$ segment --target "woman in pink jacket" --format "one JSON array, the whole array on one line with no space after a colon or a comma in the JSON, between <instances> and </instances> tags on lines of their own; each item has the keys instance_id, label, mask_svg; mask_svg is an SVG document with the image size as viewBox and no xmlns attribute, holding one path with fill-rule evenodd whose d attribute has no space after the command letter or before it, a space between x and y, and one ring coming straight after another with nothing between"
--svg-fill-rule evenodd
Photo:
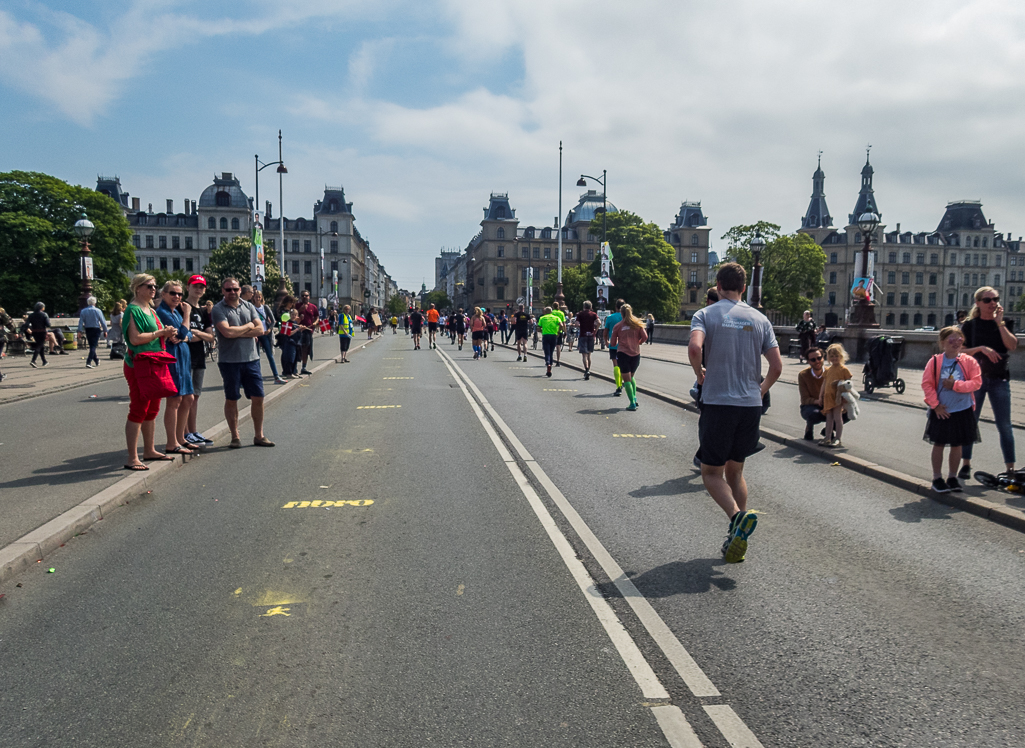
<instances>
[{"instance_id":1,"label":"woman in pink jacket","mask_svg":"<svg viewBox=\"0 0 1025 748\"><path fill-rule=\"evenodd\" d=\"M940 493L963 490L956 476L963 445L979 442L979 432L974 417L975 393L982 385L981 367L973 357L961 352L965 338L959 328L952 326L940 330L939 339L943 352L932 357L927 364L923 373L922 386L926 402L930 407L924 439L932 443L933 492ZM946 446L950 447L948 463L949 470L946 482L942 477L943 451Z\"/></svg>"},{"instance_id":2,"label":"woman in pink jacket","mask_svg":"<svg viewBox=\"0 0 1025 748\"><path fill-rule=\"evenodd\" d=\"M644 322L632 314L632 307L624 303L619 310L623 320L613 327L610 340L610 346L618 347L616 360L622 375L623 387L626 391L630 402L626 409L635 412L638 408L636 393L636 373L640 360L640 347L647 339L647 335Z\"/></svg>"}]
</instances>

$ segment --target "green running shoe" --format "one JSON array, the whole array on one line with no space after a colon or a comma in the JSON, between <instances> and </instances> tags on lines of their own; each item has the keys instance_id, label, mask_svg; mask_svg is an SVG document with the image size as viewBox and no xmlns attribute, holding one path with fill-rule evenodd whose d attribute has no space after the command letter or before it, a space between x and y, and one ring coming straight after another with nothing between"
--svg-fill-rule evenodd
<instances>
[{"instance_id":1,"label":"green running shoe","mask_svg":"<svg viewBox=\"0 0 1025 748\"><path fill-rule=\"evenodd\" d=\"M752 511L746 511L738 514L731 523L729 543L724 545L724 556L726 563L738 563L744 561L748 544L748 539L755 529L757 524L757 514Z\"/></svg>"}]
</instances>

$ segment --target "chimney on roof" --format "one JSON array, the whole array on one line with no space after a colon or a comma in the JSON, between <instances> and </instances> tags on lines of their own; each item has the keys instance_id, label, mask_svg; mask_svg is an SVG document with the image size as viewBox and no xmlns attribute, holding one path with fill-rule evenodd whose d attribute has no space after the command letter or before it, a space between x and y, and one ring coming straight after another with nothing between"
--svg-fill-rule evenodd
<instances>
[{"instance_id":1,"label":"chimney on roof","mask_svg":"<svg viewBox=\"0 0 1025 748\"><path fill-rule=\"evenodd\" d=\"M190 210L190 200L187 198L183 200L184 208L185 215L191 215Z\"/></svg>"},{"instance_id":2,"label":"chimney on roof","mask_svg":"<svg viewBox=\"0 0 1025 748\"><path fill-rule=\"evenodd\" d=\"M232 180L233 176L233 174L229 172L223 172L222 175L222 179L226 181L228 181Z\"/></svg>"},{"instance_id":3,"label":"chimney on roof","mask_svg":"<svg viewBox=\"0 0 1025 748\"><path fill-rule=\"evenodd\" d=\"M268 200L265 204L266 206L265 215L268 220L272 217L272 202Z\"/></svg>"},{"instance_id":4,"label":"chimney on roof","mask_svg":"<svg viewBox=\"0 0 1025 748\"><path fill-rule=\"evenodd\" d=\"M896 223L896 231L899 235L900 231L901 225L898 221L898 223Z\"/></svg>"},{"instance_id":5,"label":"chimney on roof","mask_svg":"<svg viewBox=\"0 0 1025 748\"><path fill-rule=\"evenodd\" d=\"M134 212L139 212L141 209L141 199L138 197L132 197L132 208Z\"/></svg>"},{"instance_id":6,"label":"chimney on roof","mask_svg":"<svg viewBox=\"0 0 1025 748\"><path fill-rule=\"evenodd\" d=\"M148 213L151 214L153 213L153 207L152 203L148 203Z\"/></svg>"},{"instance_id":7,"label":"chimney on roof","mask_svg":"<svg viewBox=\"0 0 1025 748\"><path fill-rule=\"evenodd\" d=\"M195 215L197 212L197 204L195 200L191 200L191 214Z\"/></svg>"},{"instance_id":8,"label":"chimney on roof","mask_svg":"<svg viewBox=\"0 0 1025 748\"><path fill-rule=\"evenodd\" d=\"M173 214L173 199L167 199L166 202L167 206L166 213L169 214Z\"/></svg>"}]
</instances>

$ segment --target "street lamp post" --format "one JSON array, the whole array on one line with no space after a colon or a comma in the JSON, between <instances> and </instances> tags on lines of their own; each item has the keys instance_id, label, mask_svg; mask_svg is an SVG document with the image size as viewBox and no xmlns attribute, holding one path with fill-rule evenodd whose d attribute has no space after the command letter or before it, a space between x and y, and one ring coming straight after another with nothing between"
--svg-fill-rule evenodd
<instances>
[{"instance_id":1,"label":"street lamp post","mask_svg":"<svg viewBox=\"0 0 1025 748\"><path fill-rule=\"evenodd\" d=\"M81 294L79 298L79 311L87 306L87 299L92 295L91 262L88 240L95 228L93 223L88 220L84 211L79 220L74 224L73 229L82 242L80 262L81 278Z\"/></svg>"},{"instance_id":2,"label":"street lamp post","mask_svg":"<svg viewBox=\"0 0 1025 748\"><path fill-rule=\"evenodd\" d=\"M749 245L754 259L751 288L748 295L749 305L760 312L762 308L761 299L762 275L762 267L760 263L760 256L766 245L766 243L757 230L754 238L752 238Z\"/></svg>"},{"instance_id":3,"label":"street lamp post","mask_svg":"<svg viewBox=\"0 0 1025 748\"><path fill-rule=\"evenodd\" d=\"M254 155L255 163L255 210L259 210L259 172L270 166L277 165L276 171L279 176L279 261L281 276L277 293L277 302L286 295L286 274L285 263L283 199L283 174L288 173L282 159L282 134L279 128L279 160L274 162L266 163L261 162L258 155Z\"/></svg>"},{"instance_id":4,"label":"street lamp post","mask_svg":"<svg viewBox=\"0 0 1025 748\"><path fill-rule=\"evenodd\" d=\"M563 256L561 223L562 211L562 141L560 141L559 150L559 203L558 214L555 221L555 227L558 232L558 267L557 290L554 299L557 305L562 306L565 300L563 289L563 283L562 270Z\"/></svg>"},{"instance_id":5,"label":"street lamp post","mask_svg":"<svg viewBox=\"0 0 1025 748\"><path fill-rule=\"evenodd\" d=\"M599 178L582 174L577 183L577 187L587 187L586 179L591 179L602 185L603 189L603 206L602 210L603 216L603 229L602 242L604 243L607 239L607 223L606 219L607 211L607 188L606 184L607 176L607 171L603 169L603 177Z\"/></svg>"},{"instance_id":6,"label":"street lamp post","mask_svg":"<svg viewBox=\"0 0 1025 748\"><path fill-rule=\"evenodd\" d=\"M338 237L338 232L325 232L320 230L319 226L317 226L318 242L320 257L320 272L318 301L324 298L324 286L326 274L325 265L325 253L322 241L324 236Z\"/></svg>"},{"instance_id":7,"label":"street lamp post","mask_svg":"<svg viewBox=\"0 0 1025 748\"><path fill-rule=\"evenodd\" d=\"M869 270L869 256L872 237L880 222L879 216L873 212L865 212L858 219L858 225L864 239L860 268L859 278L865 279L865 293L857 298L853 305L849 326L864 328L878 328L879 325L875 318L874 303L871 298L872 292L871 286L872 282Z\"/></svg>"}]
</instances>

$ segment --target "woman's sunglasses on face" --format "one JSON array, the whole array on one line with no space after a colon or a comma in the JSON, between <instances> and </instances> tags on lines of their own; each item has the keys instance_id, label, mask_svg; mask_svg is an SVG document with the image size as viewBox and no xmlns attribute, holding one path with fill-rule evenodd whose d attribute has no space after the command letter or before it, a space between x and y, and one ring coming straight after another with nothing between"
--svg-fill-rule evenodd
<instances>
[{"instance_id":1,"label":"woman's sunglasses on face","mask_svg":"<svg viewBox=\"0 0 1025 748\"><path fill-rule=\"evenodd\" d=\"M983 303L999 303L999 297L984 297L979 300Z\"/></svg>"}]
</instances>

